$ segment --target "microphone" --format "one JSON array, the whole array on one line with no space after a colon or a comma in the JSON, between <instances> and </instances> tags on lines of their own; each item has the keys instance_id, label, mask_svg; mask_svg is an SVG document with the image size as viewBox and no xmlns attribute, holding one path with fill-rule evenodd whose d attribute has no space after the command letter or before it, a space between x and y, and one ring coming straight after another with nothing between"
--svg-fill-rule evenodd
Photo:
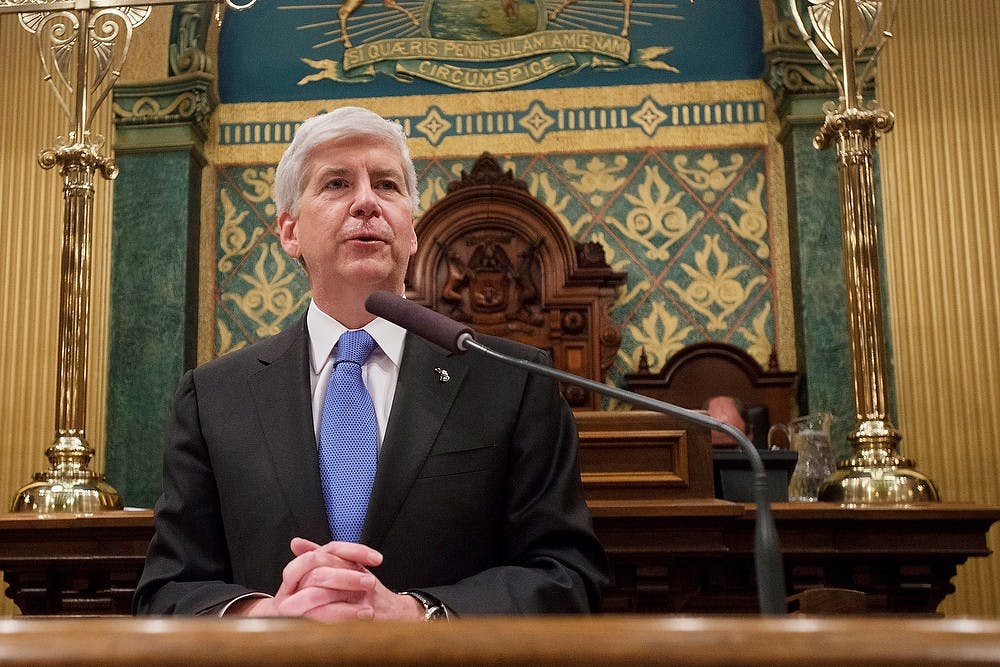
<instances>
[{"instance_id":1,"label":"microphone","mask_svg":"<svg viewBox=\"0 0 1000 667\"><path fill-rule=\"evenodd\" d=\"M364 304L369 313L380 317L396 324L441 347L454 353L462 353L466 348L458 343L472 337L473 333L472 328L437 312L387 291L376 291L369 295Z\"/></svg>"},{"instance_id":2,"label":"microphone","mask_svg":"<svg viewBox=\"0 0 1000 667\"><path fill-rule=\"evenodd\" d=\"M677 417L733 436L749 460L754 478L753 488L756 511L754 554L759 606L762 615L786 615L785 578L776 529L769 499L766 471L757 449L743 432L731 425L701 413L582 377L541 364L500 353L478 342L470 327L428 308L386 291L376 291L366 299L365 306L369 313L387 320L451 352L462 353L471 350L510 365L571 384L650 410Z\"/></svg>"}]
</instances>

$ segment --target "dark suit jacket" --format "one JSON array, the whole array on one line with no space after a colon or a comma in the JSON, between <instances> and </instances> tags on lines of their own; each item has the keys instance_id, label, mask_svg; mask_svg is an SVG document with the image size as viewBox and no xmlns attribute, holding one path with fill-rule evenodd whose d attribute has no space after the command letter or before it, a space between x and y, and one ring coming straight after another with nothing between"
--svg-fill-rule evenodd
<instances>
[{"instance_id":1,"label":"dark suit jacket","mask_svg":"<svg viewBox=\"0 0 1000 667\"><path fill-rule=\"evenodd\" d=\"M604 554L592 531L579 477L575 423L554 382L475 354L453 355L411 334L406 339L394 403L384 439L361 541L383 553L385 562L373 571L391 590L420 589L439 598L458 614L596 611L605 567ZM155 531L134 602L137 613L197 614L251 590L273 594L280 585L282 568L291 558L289 540L297 535L321 544L330 540L319 475L310 394L308 338L304 318L284 332L187 372L178 389L165 439L163 493L155 506ZM548 358L538 350L496 337L487 342L501 351L544 362ZM446 369L451 380L441 383L437 369Z\"/></svg>"}]
</instances>

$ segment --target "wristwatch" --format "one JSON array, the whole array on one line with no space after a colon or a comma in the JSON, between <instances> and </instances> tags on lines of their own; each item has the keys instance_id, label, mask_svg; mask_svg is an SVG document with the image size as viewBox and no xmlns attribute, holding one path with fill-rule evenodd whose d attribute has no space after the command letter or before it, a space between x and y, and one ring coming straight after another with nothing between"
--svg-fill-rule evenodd
<instances>
[{"instance_id":1,"label":"wristwatch","mask_svg":"<svg viewBox=\"0 0 1000 667\"><path fill-rule=\"evenodd\" d=\"M450 616L446 606L439 600L434 597L420 591L400 591L398 595L407 595L414 598L423 605L425 611L424 618L425 621L441 620L448 620Z\"/></svg>"}]
</instances>

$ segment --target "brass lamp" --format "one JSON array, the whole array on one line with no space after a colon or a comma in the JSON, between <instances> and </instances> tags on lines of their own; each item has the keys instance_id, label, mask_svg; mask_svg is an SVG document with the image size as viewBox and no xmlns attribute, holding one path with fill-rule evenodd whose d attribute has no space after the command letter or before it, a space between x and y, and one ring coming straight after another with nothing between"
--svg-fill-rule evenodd
<instances>
[{"instance_id":1,"label":"brass lamp","mask_svg":"<svg viewBox=\"0 0 1000 667\"><path fill-rule=\"evenodd\" d=\"M119 171L113 158L100 154L105 139L91 132L92 117L110 93L128 53L134 30L151 15L151 5L170 5L181 0L0 0L0 14L16 13L23 28L35 35L46 80L71 124L67 136L57 138L56 146L40 152L39 165L48 170L58 165L63 181L64 212L61 265L55 431L55 442L45 451L51 468L33 475L35 480L18 490L10 509L15 512L87 514L103 510L121 509L124 505L117 491L87 465L95 452L86 439L87 373L93 213L94 175L97 170L107 179L113 179ZM217 21L221 20L222 0L187 0L191 2L215 2ZM256 0L241 5L225 0L226 6L239 10L251 6Z\"/></svg>"},{"instance_id":2,"label":"brass lamp","mask_svg":"<svg viewBox=\"0 0 1000 667\"><path fill-rule=\"evenodd\" d=\"M879 137L892 129L895 117L872 100L866 104L861 86L891 34L888 30L896 12L897 0L811 0L807 13L813 31L807 29L796 0L788 0L794 20L807 45L834 81L840 93L839 101L824 104L825 121L812 140L818 150L836 144L839 176L842 230L856 420L854 430L847 438L854 452L821 487L818 499L850 505L939 501L939 494L933 482L896 453L901 434L887 417L887 369L879 266L878 235L875 212L874 147ZM840 57L840 67L832 66L816 42L817 37L830 53ZM857 77L854 58L870 53L865 69Z\"/></svg>"}]
</instances>

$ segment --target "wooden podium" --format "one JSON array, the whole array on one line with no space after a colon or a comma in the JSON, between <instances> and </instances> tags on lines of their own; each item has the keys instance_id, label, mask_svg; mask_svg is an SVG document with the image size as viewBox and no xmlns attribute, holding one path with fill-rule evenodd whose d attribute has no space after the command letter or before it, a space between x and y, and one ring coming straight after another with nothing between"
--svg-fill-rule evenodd
<instances>
[{"instance_id":1,"label":"wooden podium","mask_svg":"<svg viewBox=\"0 0 1000 667\"><path fill-rule=\"evenodd\" d=\"M0 622L0 667L133 667L244 667L248 665L302 667L414 666L439 667L648 667L656 665L714 667L839 667L846 664L900 666L996 664L1000 659L1000 622L994 620L849 617L830 618L804 617L661 617L605 616L601 617L497 618L461 619L448 623L399 622L322 624L302 619L11 619Z\"/></svg>"},{"instance_id":2,"label":"wooden podium","mask_svg":"<svg viewBox=\"0 0 1000 667\"><path fill-rule=\"evenodd\" d=\"M785 569L788 596L819 588L843 588L864 591L869 612L900 614L934 614L941 601L955 590L951 582L959 566L970 557L990 555L985 534L1000 517L1000 508L945 503L903 507L844 508L830 503L774 503L773 508ZM608 551L613 579L605 592L605 611L657 613L754 613L758 610L753 557L754 506L707 500L699 502L637 503L624 507L591 502L596 531Z\"/></svg>"}]
</instances>

